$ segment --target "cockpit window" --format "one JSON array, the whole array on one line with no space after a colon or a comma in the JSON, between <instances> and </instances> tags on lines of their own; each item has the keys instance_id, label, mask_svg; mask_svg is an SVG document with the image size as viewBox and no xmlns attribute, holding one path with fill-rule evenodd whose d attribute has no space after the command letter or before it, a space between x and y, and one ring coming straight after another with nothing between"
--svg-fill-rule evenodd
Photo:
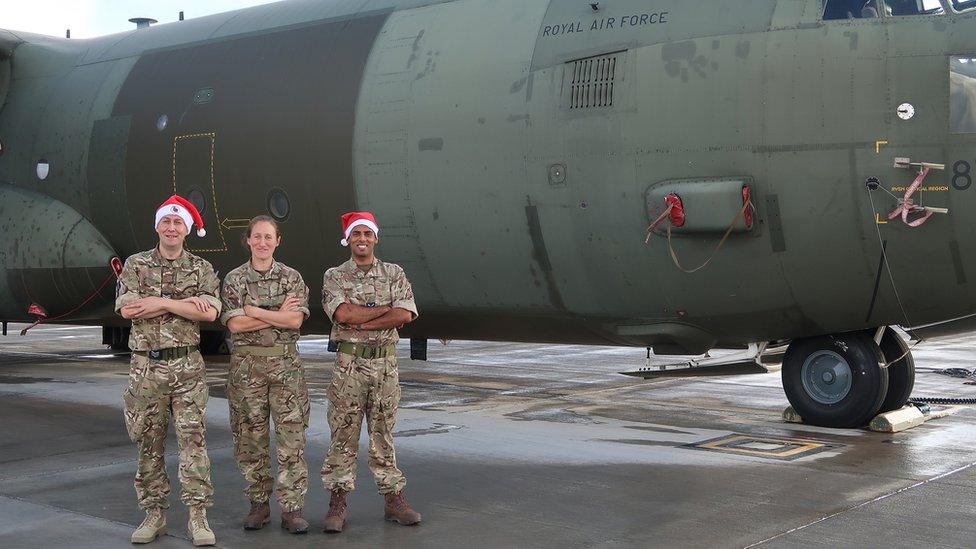
<instances>
[{"instance_id":1,"label":"cockpit window","mask_svg":"<svg viewBox=\"0 0 976 549\"><path fill-rule=\"evenodd\" d=\"M878 12L876 4L876 0L825 0L824 20L859 19L865 18L868 19L878 17Z\"/></svg>"},{"instance_id":2,"label":"cockpit window","mask_svg":"<svg viewBox=\"0 0 976 549\"><path fill-rule=\"evenodd\" d=\"M925 15L929 15L944 14L944 8L939 0L879 0L879 4L883 6L887 15L896 16Z\"/></svg>"},{"instance_id":3,"label":"cockpit window","mask_svg":"<svg viewBox=\"0 0 976 549\"><path fill-rule=\"evenodd\" d=\"M885 17L916 15L939 15L945 12L944 8L940 0L825 0L824 20L853 19L872 19L884 16ZM976 0L952 0L958 4L962 3L976 7Z\"/></svg>"},{"instance_id":4,"label":"cockpit window","mask_svg":"<svg viewBox=\"0 0 976 549\"><path fill-rule=\"evenodd\" d=\"M955 133L976 133L976 56L955 56L950 58L949 84L950 124L950 132Z\"/></svg>"},{"instance_id":5,"label":"cockpit window","mask_svg":"<svg viewBox=\"0 0 976 549\"><path fill-rule=\"evenodd\" d=\"M976 0L951 0L954 10L958 12L966 11L976 9Z\"/></svg>"}]
</instances>

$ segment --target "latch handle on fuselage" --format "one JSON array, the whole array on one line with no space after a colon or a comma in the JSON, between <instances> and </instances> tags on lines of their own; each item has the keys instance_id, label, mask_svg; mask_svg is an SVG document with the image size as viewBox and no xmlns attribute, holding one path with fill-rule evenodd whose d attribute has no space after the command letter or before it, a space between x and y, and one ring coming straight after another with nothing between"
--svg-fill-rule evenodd
<instances>
[{"instance_id":1,"label":"latch handle on fuselage","mask_svg":"<svg viewBox=\"0 0 976 549\"><path fill-rule=\"evenodd\" d=\"M896 157L894 161L894 168L899 169L910 169L913 167L917 167L920 171L926 168L933 170L945 170L945 164L922 162L911 162L911 158Z\"/></svg>"}]
</instances>

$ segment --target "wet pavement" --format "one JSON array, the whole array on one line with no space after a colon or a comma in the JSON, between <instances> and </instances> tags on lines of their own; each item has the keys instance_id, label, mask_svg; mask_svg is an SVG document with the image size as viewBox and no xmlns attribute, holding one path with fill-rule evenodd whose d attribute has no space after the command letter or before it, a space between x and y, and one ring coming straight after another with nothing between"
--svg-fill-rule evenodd
<instances>
[{"instance_id":1,"label":"wet pavement","mask_svg":"<svg viewBox=\"0 0 976 549\"><path fill-rule=\"evenodd\" d=\"M408 528L382 521L382 501L362 458L346 532L336 537L320 533L328 498L317 475L328 443L324 396L332 356L323 337L302 340L313 402L307 454L312 480L305 511L314 529L306 536L289 536L274 523L260 532L244 532L239 525L247 509L242 480L234 465L224 389L228 357L207 360L211 397L207 413L209 450L217 495L209 517L221 547L645 547L976 546L976 429L976 412L971 407L897 435L783 424L780 414L787 405L778 373L734 377L641 381L616 373L645 365L643 349L471 342L431 343L428 362L410 361L405 341L399 351L403 399L396 432L398 460L408 479L407 498L425 517L420 527ZM141 519L132 486L136 455L122 424L120 395L127 381L128 356L104 350L98 327L40 326L24 337L12 335L0 339L0 547L130 547L129 534ZM916 348L916 395L974 397L976 388L932 370L973 367L973 335L926 343ZM176 444L170 435L167 462L174 485L168 535L151 547L186 547L185 513L176 488ZM653 357L654 364L674 359Z\"/></svg>"}]
</instances>

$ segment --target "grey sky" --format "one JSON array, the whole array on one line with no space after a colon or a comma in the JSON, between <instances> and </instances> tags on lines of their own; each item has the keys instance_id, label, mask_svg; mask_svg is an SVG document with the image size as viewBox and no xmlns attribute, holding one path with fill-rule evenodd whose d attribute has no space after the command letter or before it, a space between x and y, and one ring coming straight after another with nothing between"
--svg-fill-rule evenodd
<instances>
[{"instance_id":1,"label":"grey sky","mask_svg":"<svg viewBox=\"0 0 976 549\"><path fill-rule=\"evenodd\" d=\"M185 12L186 19L257 5L271 3L272 0L0 0L0 28L64 37L66 29L71 29L72 38L88 38L130 30L135 26L127 20L133 17L151 17L162 23L176 21L181 10Z\"/></svg>"}]
</instances>

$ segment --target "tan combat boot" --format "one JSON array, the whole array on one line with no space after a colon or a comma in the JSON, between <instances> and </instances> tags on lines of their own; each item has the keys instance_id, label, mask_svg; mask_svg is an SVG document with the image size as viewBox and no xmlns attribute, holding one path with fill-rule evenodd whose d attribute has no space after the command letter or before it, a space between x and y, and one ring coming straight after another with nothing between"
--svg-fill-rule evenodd
<instances>
[{"instance_id":1,"label":"tan combat boot","mask_svg":"<svg viewBox=\"0 0 976 549\"><path fill-rule=\"evenodd\" d=\"M346 519L347 514L346 491L338 490L332 490L329 509L325 519L325 525L324 529L326 533L337 533L342 532Z\"/></svg>"},{"instance_id":2,"label":"tan combat boot","mask_svg":"<svg viewBox=\"0 0 976 549\"><path fill-rule=\"evenodd\" d=\"M298 509L293 511L282 512L281 519L281 527L287 529L292 534L306 534L310 525L308 523L303 517L302 509Z\"/></svg>"},{"instance_id":3,"label":"tan combat boot","mask_svg":"<svg viewBox=\"0 0 976 549\"><path fill-rule=\"evenodd\" d=\"M208 523L206 516L206 509L202 506L192 506L189 511L188 534L191 539L194 546L211 546L216 544L215 536Z\"/></svg>"},{"instance_id":4,"label":"tan combat boot","mask_svg":"<svg viewBox=\"0 0 976 549\"><path fill-rule=\"evenodd\" d=\"M136 544L143 544L152 542L158 537L166 534L166 519L162 508L156 507L146 509L146 517L137 529L133 533L131 537L131 543Z\"/></svg>"},{"instance_id":5,"label":"tan combat boot","mask_svg":"<svg viewBox=\"0 0 976 549\"><path fill-rule=\"evenodd\" d=\"M243 528L246 530L259 530L270 521L270 506L268 502L259 503L251 502L250 512L244 521Z\"/></svg>"},{"instance_id":6,"label":"tan combat boot","mask_svg":"<svg viewBox=\"0 0 976 549\"><path fill-rule=\"evenodd\" d=\"M421 514L411 508L404 498L402 492L385 494L385 519L389 521L394 521L402 525L415 525L421 523Z\"/></svg>"}]
</instances>

